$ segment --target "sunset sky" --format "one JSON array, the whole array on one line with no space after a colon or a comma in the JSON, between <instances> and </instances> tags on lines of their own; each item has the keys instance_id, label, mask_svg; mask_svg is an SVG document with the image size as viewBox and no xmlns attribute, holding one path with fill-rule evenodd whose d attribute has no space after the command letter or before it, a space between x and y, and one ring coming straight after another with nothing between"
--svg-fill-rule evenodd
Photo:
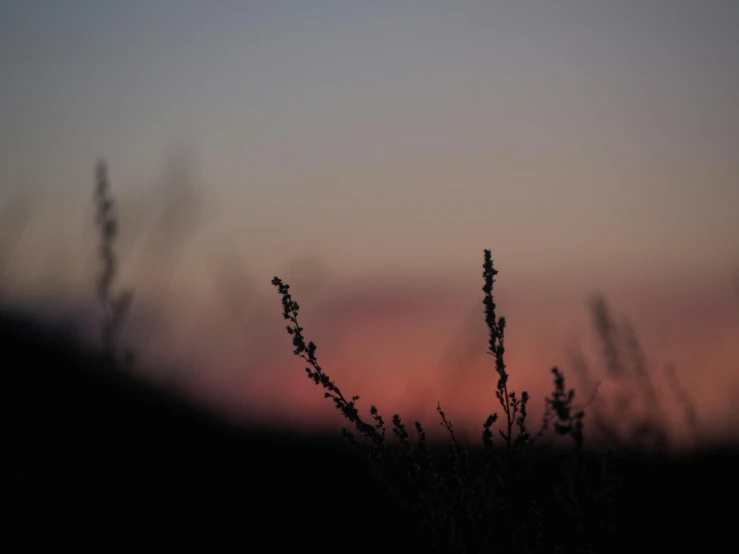
<instances>
[{"instance_id":1,"label":"sunset sky","mask_svg":"<svg viewBox=\"0 0 739 554\"><path fill-rule=\"evenodd\" d=\"M121 220L121 282L137 294L126 336L152 375L236 416L337 427L341 420L293 357L271 278L277 274L292 285L309 338L316 341L325 369L348 392L389 414L398 409L434 424L437 399L451 416L478 427L495 405L493 369L487 355L480 286L483 248L490 248L499 274L498 304L509 320L509 361L514 385L529 388L537 404L550 385L548 368L558 364L567 372L573 348L590 352L595 371L601 361L586 304L595 292L605 295L618 318L630 317L656 375L672 360L684 386L690 389L707 426L728 427L739 384L739 1L388 1L25 1L4 1L0 11L0 285L5 301L36 312L72 315L94 330L95 239L91 196L96 159L106 158Z\"/></svg>"}]
</instances>

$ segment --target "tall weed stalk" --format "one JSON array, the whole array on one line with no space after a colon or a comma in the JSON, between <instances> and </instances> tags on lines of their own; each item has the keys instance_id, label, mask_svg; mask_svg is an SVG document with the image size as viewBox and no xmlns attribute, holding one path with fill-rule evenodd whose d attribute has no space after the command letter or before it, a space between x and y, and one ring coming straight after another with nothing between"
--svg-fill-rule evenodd
<instances>
[{"instance_id":1,"label":"tall weed stalk","mask_svg":"<svg viewBox=\"0 0 739 554\"><path fill-rule=\"evenodd\" d=\"M112 195L106 163L102 160L96 165L94 199L96 211L96 223L100 241L98 251L100 267L96 282L97 297L103 311L103 319L101 329L101 339L105 360L113 365L130 367L133 362L133 356L130 350L125 351L122 357L119 351L118 342L120 332L133 300L133 293L126 289L118 291L115 283L118 272L118 267L115 246L119 231L119 227L115 201Z\"/></svg>"}]
</instances>

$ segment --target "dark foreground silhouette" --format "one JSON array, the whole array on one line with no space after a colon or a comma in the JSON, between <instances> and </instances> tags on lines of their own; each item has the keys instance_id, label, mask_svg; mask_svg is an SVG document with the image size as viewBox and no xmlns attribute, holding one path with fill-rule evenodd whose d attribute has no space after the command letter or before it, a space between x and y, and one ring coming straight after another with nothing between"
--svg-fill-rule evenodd
<instances>
[{"instance_id":1,"label":"dark foreground silhouette","mask_svg":"<svg viewBox=\"0 0 739 554\"><path fill-rule=\"evenodd\" d=\"M349 551L362 552L427 551L425 540L417 533L413 518L403 513L341 440L337 425L336 438L306 437L276 430L236 429L144 383L103 366L95 356L19 316L0 313L3 391L11 413L5 448L8 487L11 519L5 552L215 552ZM719 551L733 551L739 490L737 451L728 448L677 459L658 459L635 456L616 460L622 487L614 498L617 526L601 551L648 547L657 552L693 545L716 545ZM554 453L548 452L537 464L543 471L529 473L524 488L547 496L556 466L548 462ZM315 392L306 382L307 395Z\"/></svg>"}]
</instances>

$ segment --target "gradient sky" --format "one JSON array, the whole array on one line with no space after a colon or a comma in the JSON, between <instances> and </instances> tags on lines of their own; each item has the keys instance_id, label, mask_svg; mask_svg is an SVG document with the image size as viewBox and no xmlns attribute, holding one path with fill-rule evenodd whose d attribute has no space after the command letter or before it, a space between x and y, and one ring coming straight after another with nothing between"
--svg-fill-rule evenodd
<instances>
[{"instance_id":1,"label":"gradient sky","mask_svg":"<svg viewBox=\"0 0 739 554\"><path fill-rule=\"evenodd\" d=\"M229 410L271 417L280 409L294 422L310 407L335 424L336 416L303 376L279 316L279 299L268 282L275 273L291 282L332 375L364 391L363 398L392 407L410 398L432 412L439 395L476 423L495 399L472 381L473 399L453 391L439 364L467 358L450 352L485 349L483 318L464 323L480 299L482 248L490 248L500 273L500 304L511 323L511 355L525 385L544 392L550 365L567 366L567 350L591 336L586 301L593 292L605 293L618 313L632 318L656 367L674 359L711 421L722 421L738 388L739 310L734 284L739 262L739 5L733 1L371 2L29 1L4 1L0 10L0 172L3 290L10 298L34 309L56 308L92 314L91 281L95 268L91 196L94 160L105 156L120 207L122 277L138 294L130 338L143 354L187 369L174 376ZM461 325L477 343L454 338ZM163 337L151 343L152 327Z\"/></svg>"}]
</instances>

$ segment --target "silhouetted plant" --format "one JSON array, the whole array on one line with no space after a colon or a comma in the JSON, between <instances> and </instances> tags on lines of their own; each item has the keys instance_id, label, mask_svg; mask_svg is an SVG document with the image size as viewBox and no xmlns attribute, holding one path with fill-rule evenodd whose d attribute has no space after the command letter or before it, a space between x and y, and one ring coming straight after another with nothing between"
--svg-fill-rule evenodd
<instances>
[{"instance_id":1,"label":"silhouetted plant","mask_svg":"<svg viewBox=\"0 0 739 554\"><path fill-rule=\"evenodd\" d=\"M123 360L119 359L118 346L118 336L133 299L133 293L129 290L115 291L115 282L118 271L115 244L119 229L115 202L111 193L106 164L101 159L96 166L94 199L96 210L96 223L100 238L99 252L100 270L97 281L97 294L103 313L101 339L105 358L111 363L118 365L123 364L130 366L133 361L131 352L126 350Z\"/></svg>"},{"instance_id":2,"label":"silhouetted plant","mask_svg":"<svg viewBox=\"0 0 739 554\"><path fill-rule=\"evenodd\" d=\"M483 267L484 317L488 328L488 353L493 356L497 382L495 394L503 415L502 426L497 431L503 441L503 451L494 444L494 425L500 420L497 412L490 414L482 425L483 456L474 457L457 439L453 424L438 402L437 411L451 441L447 460L436 458L428 444L422 423L414 422L418 440L414 446L400 415L392 416L393 433L399 441L397 447L388 444L384 420L373 404L369 410L373 424L361 418L356 406L359 396L346 396L318 363L315 342L307 342L298 320L299 306L290 293L290 286L277 277L272 280L282 298L283 314L294 348L293 353L307 362L306 372L310 380L326 389L324 394L365 439L360 443L350 429L344 427L341 432L370 464L381 481L386 484L399 502L413 513L432 538L433 545L442 552L487 552L499 548L520 551L555 551L567 544L585 552L612 524L607 498L613 490L609 464L602 464L600 474L594 474L583 461L584 406L575 406L575 389L566 390L564 374L557 368L553 368L554 390L546 400L541 429L532 436L527 426L529 394L525 391L518 394L510 388L508 368L505 362L505 317L497 317L493 291L496 274L490 251L485 249ZM556 434L572 438L573 452L560 466L564 481L550 491L530 491L522 482L521 473L525 464L523 453L553 425ZM542 508L547 508L549 522L542 520Z\"/></svg>"},{"instance_id":3,"label":"silhouetted plant","mask_svg":"<svg viewBox=\"0 0 739 554\"><path fill-rule=\"evenodd\" d=\"M629 321L617 322L605 300L600 296L592 298L590 304L592 320L604 356L607 381L613 385L612 397L599 396L592 409L593 421L600 434L598 438L612 447L664 453L670 445L670 437L666 430L667 419L663 406L663 396L659 393L636 332ZM680 385L671 363L665 370L665 383L683 409L685 419L694 437L698 434L697 417L694 405L687 392ZM584 356L576 351L573 356L573 365L586 389L591 387L591 370Z\"/></svg>"}]
</instances>

